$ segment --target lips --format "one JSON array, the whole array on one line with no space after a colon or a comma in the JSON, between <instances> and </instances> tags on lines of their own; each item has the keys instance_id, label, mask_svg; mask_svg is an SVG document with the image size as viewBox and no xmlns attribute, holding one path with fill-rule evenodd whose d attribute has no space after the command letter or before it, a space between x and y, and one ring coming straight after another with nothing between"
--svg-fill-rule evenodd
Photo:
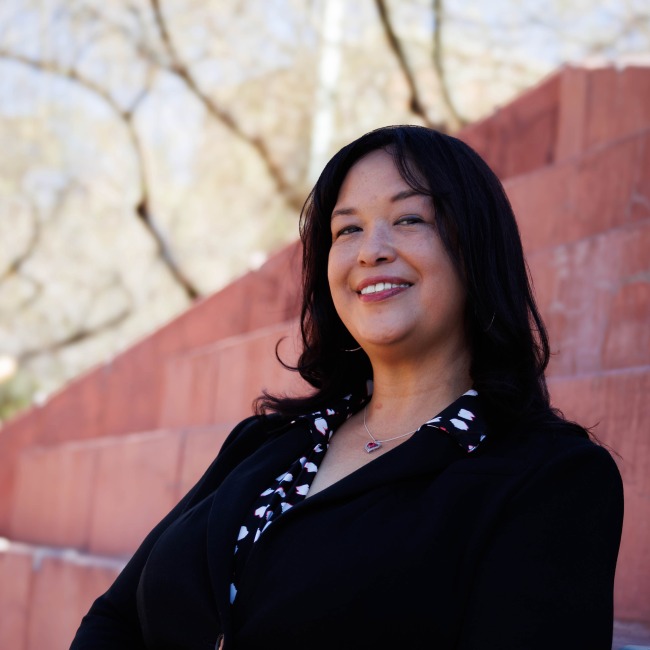
<instances>
[{"instance_id":1,"label":"lips","mask_svg":"<svg viewBox=\"0 0 650 650\"><path fill-rule=\"evenodd\" d=\"M370 285L365 287L360 291L361 295L365 295L372 294L380 292L391 289L400 288L406 288L412 285L405 283L397 283L382 282Z\"/></svg>"},{"instance_id":2,"label":"lips","mask_svg":"<svg viewBox=\"0 0 650 650\"><path fill-rule=\"evenodd\" d=\"M368 299L379 298L383 296L385 297L397 294L413 285L412 283L398 277L377 277L373 278L368 278L364 280L357 285L356 292L361 297Z\"/></svg>"}]
</instances>

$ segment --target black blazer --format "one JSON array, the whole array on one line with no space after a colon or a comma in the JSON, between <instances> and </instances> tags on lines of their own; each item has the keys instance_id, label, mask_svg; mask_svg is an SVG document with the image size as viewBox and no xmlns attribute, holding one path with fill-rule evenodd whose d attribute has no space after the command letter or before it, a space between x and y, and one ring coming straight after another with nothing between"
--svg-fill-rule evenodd
<instances>
[{"instance_id":1,"label":"black blazer","mask_svg":"<svg viewBox=\"0 0 650 650\"><path fill-rule=\"evenodd\" d=\"M148 536L108 592L95 601L72 643L72 650L132 649L205 650L215 647L224 633L225 649L331 650L377 648L447 650L610 650L612 630L612 588L622 522L622 484L611 455L588 440L563 434L536 432L489 438L469 456L447 435L427 429L282 515L253 547L240 581L236 608L228 605L232 558L239 528L256 496L305 451L305 430L272 417L246 419L231 433L217 457L198 484Z\"/></svg>"}]
</instances>

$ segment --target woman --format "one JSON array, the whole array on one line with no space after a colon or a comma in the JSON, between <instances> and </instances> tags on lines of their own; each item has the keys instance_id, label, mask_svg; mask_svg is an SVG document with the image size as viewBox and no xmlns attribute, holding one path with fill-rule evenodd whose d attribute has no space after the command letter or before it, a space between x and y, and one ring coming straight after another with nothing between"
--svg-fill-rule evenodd
<instances>
[{"instance_id":1,"label":"woman","mask_svg":"<svg viewBox=\"0 0 650 650\"><path fill-rule=\"evenodd\" d=\"M397 648L442 650L583 648L610 650L612 627L612 586L622 520L622 487L617 469L607 451L591 442L585 430L551 409L543 372L550 357L546 333L532 296L515 219L499 181L474 151L456 139L420 127L404 126L375 130L342 149L327 165L304 207L301 232L304 247L303 350L296 369L314 388L312 395L299 399L266 394L258 403L258 414L237 426L200 482L147 538L109 591L97 600L82 623L71 648L279 648L288 649Z\"/></svg>"}]
</instances>

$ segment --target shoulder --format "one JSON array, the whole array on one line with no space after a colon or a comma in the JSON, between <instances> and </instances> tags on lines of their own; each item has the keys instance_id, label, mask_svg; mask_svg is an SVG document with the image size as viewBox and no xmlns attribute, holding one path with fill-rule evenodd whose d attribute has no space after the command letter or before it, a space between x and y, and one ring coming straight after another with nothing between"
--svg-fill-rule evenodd
<instances>
[{"instance_id":1,"label":"shoulder","mask_svg":"<svg viewBox=\"0 0 650 650\"><path fill-rule=\"evenodd\" d=\"M495 437L490 447L491 454L517 459L526 464L536 465L559 461L576 457L591 457L609 465L615 465L611 455L606 448L598 444L588 437L576 435L570 431L566 431L535 427L519 429L502 437Z\"/></svg>"},{"instance_id":2,"label":"shoulder","mask_svg":"<svg viewBox=\"0 0 650 650\"><path fill-rule=\"evenodd\" d=\"M484 457L488 463L496 461L506 463L515 468L520 478L520 486L523 490L536 487L584 494L605 495L621 503L623 498L622 480L617 465L609 451L589 438L555 430L546 430L542 428L516 432L495 440L485 446Z\"/></svg>"},{"instance_id":3,"label":"shoulder","mask_svg":"<svg viewBox=\"0 0 650 650\"><path fill-rule=\"evenodd\" d=\"M253 415L239 422L226 437L208 471L219 468L230 469L264 445L275 439L291 426L291 420L275 414L268 415Z\"/></svg>"},{"instance_id":4,"label":"shoulder","mask_svg":"<svg viewBox=\"0 0 650 650\"><path fill-rule=\"evenodd\" d=\"M227 436L217 454L199 480L181 502L183 510L188 509L215 491L232 470L267 443L275 439L291 425L290 421L277 415L259 416L249 416L237 424Z\"/></svg>"},{"instance_id":5,"label":"shoulder","mask_svg":"<svg viewBox=\"0 0 650 650\"><path fill-rule=\"evenodd\" d=\"M293 423L289 419L277 414L270 414L266 415L253 415L243 420L233 428L221 447L220 454L230 450L236 449L241 450L249 449L253 450L274 438L288 428Z\"/></svg>"},{"instance_id":6,"label":"shoulder","mask_svg":"<svg viewBox=\"0 0 650 650\"><path fill-rule=\"evenodd\" d=\"M516 543L523 540L543 553L556 558L564 557L565 547L568 543L577 550L576 539L590 545L594 553L615 559L621 535L624 506L623 485L617 465L608 450L587 438L555 431L533 430L491 441L476 459L476 472L502 472L491 494L493 508L498 515L500 536ZM593 549L596 538L600 549L598 553Z\"/></svg>"}]
</instances>

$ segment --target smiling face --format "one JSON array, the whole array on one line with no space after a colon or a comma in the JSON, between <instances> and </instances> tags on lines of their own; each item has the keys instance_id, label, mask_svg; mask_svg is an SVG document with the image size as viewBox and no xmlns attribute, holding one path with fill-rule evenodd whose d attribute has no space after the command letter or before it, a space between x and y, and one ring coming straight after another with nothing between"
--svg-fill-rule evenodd
<instances>
[{"instance_id":1,"label":"smiling face","mask_svg":"<svg viewBox=\"0 0 650 650\"><path fill-rule=\"evenodd\" d=\"M342 184L331 219L332 241L328 265L328 280L335 308L344 325L370 356L374 350L399 350L400 355L461 354L467 351L463 322L465 291L461 280L437 233L433 203L430 197L415 192L400 175L390 154L378 149L360 159L349 171Z\"/></svg>"}]
</instances>

